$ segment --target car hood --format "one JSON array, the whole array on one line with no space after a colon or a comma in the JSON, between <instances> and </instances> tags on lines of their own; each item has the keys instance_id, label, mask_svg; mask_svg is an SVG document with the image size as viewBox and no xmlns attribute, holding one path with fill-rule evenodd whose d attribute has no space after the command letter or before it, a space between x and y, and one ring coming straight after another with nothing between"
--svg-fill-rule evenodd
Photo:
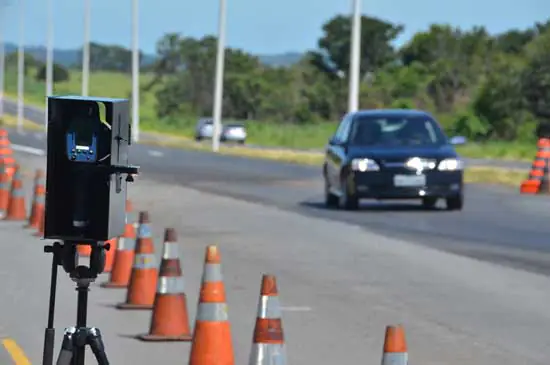
<instances>
[{"instance_id":1,"label":"car hood","mask_svg":"<svg viewBox=\"0 0 550 365\"><path fill-rule=\"evenodd\" d=\"M444 145L438 146L388 147L364 147L350 146L348 150L349 159L356 158L388 159L391 160L402 160L413 157L428 158L433 158L437 159L457 157L457 153L452 145Z\"/></svg>"}]
</instances>

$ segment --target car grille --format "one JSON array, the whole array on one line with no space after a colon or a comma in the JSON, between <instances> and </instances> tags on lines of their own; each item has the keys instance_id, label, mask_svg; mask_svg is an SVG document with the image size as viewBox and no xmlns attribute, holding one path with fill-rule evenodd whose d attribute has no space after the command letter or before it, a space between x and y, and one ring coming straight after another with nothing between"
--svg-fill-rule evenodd
<instances>
[{"instance_id":1,"label":"car grille","mask_svg":"<svg viewBox=\"0 0 550 365\"><path fill-rule=\"evenodd\" d=\"M382 168L387 169L397 169L401 170L405 169L405 165L406 159L380 159L379 164Z\"/></svg>"}]
</instances>

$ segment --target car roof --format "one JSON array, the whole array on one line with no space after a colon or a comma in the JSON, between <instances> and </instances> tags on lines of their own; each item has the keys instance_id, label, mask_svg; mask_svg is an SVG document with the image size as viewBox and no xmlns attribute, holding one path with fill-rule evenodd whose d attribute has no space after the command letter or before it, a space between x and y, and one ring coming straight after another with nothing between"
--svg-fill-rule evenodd
<instances>
[{"instance_id":1,"label":"car roof","mask_svg":"<svg viewBox=\"0 0 550 365\"><path fill-rule=\"evenodd\" d=\"M411 117L418 116L424 116L432 118L434 117L428 112L420 110L412 109L368 109L366 110L360 110L353 113L356 116L371 116L375 117L396 116L407 116Z\"/></svg>"}]
</instances>

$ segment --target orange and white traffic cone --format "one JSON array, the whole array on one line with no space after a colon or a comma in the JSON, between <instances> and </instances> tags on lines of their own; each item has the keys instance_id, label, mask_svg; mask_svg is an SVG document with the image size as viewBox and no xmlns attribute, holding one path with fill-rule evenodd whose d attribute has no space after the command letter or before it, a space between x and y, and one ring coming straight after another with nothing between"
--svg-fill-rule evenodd
<instances>
[{"instance_id":1,"label":"orange and white traffic cone","mask_svg":"<svg viewBox=\"0 0 550 365\"><path fill-rule=\"evenodd\" d=\"M193 336L193 341L190 354L189 365L235 365L234 355L231 332L222 273L221 270L221 259L219 251L216 246L211 245L207 247L198 307Z\"/></svg>"},{"instance_id":2,"label":"orange and white traffic cone","mask_svg":"<svg viewBox=\"0 0 550 365\"><path fill-rule=\"evenodd\" d=\"M5 216L5 220L22 221L26 220L27 216L26 212L25 195L24 191L22 178L19 165L16 164L12 182L6 217Z\"/></svg>"},{"instance_id":3,"label":"orange and white traffic cone","mask_svg":"<svg viewBox=\"0 0 550 365\"><path fill-rule=\"evenodd\" d=\"M11 147L11 144L8 137L8 132L4 129L0 129L0 160L5 164L6 172L11 178L15 172L15 168L16 162L13 156L13 151Z\"/></svg>"},{"instance_id":4,"label":"orange and white traffic cone","mask_svg":"<svg viewBox=\"0 0 550 365\"><path fill-rule=\"evenodd\" d=\"M283 365L287 364L285 344L282 323L282 316L275 276L269 275L263 275L260 294L260 299L258 305L257 317L253 337L253 343L248 365Z\"/></svg>"},{"instance_id":5,"label":"orange and white traffic cone","mask_svg":"<svg viewBox=\"0 0 550 365\"><path fill-rule=\"evenodd\" d=\"M139 227L137 237L135 257L129 285L128 288L126 302L117 305L117 309L152 309L154 303L158 278L158 270L154 250L154 246L150 224L149 214L141 211L139 219Z\"/></svg>"},{"instance_id":6,"label":"orange and white traffic cone","mask_svg":"<svg viewBox=\"0 0 550 365\"><path fill-rule=\"evenodd\" d=\"M6 170L6 166L1 159L0 162L0 218L3 219L6 215L9 202L10 198L11 182L11 177Z\"/></svg>"},{"instance_id":7,"label":"orange and white traffic cone","mask_svg":"<svg viewBox=\"0 0 550 365\"><path fill-rule=\"evenodd\" d=\"M45 184L45 174L44 170L40 169L36 172L35 180L34 193L33 201L30 214L26 228L31 228L38 229L40 225L40 222L45 212L45 195L46 191Z\"/></svg>"},{"instance_id":8,"label":"orange and white traffic cone","mask_svg":"<svg viewBox=\"0 0 550 365\"><path fill-rule=\"evenodd\" d=\"M382 360L382 365L408 365L408 355L404 328L401 326L387 326L385 336L384 346Z\"/></svg>"},{"instance_id":9,"label":"orange and white traffic cone","mask_svg":"<svg viewBox=\"0 0 550 365\"><path fill-rule=\"evenodd\" d=\"M44 214L40 222L38 230L32 235L38 237L43 237L45 232L45 216Z\"/></svg>"},{"instance_id":10,"label":"orange and white traffic cone","mask_svg":"<svg viewBox=\"0 0 550 365\"><path fill-rule=\"evenodd\" d=\"M133 210L132 203L128 200L126 203L126 218L125 231L123 236L118 238L117 246L109 281L101 284L101 287L108 288L127 288L129 284L130 280L135 253L136 237L136 230L135 226L137 223Z\"/></svg>"},{"instance_id":11,"label":"orange and white traffic cone","mask_svg":"<svg viewBox=\"0 0 550 365\"><path fill-rule=\"evenodd\" d=\"M185 292L185 284L179 256L178 244L175 230L171 228L166 228L165 235L162 260L159 273L159 280L151 320L149 333L138 337L145 341L190 341L192 338L187 307L187 300Z\"/></svg>"}]
</instances>

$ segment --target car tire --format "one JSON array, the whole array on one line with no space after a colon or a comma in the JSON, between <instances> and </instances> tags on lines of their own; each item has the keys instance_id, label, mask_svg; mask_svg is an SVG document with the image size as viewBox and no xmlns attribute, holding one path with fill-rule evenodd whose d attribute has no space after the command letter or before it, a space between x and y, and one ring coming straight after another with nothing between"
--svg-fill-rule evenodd
<instances>
[{"instance_id":1,"label":"car tire","mask_svg":"<svg viewBox=\"0 0 550 365\"><path fill-rule=\"evenodd\" d=\"M347 176L342 176L340 184L341 188L341 194L339 198L339 207L346 210L357 210L359 207L359 200L356 195L349 192L348 187Z\"/></svg>"},{"instance_id":2,"label":"car tire","mask_svg":"<svg viewBox=\"0 0 550 365\"><path fill-rule=\"evenodd\" d=\"M195 139L197 142L201 142L202 138L201 136L196 136Z\"/></svg>"},{"instance_id":3,"label":"car tire","mask_svg":"<svg viewBox=\"0 0 550 365\"><path fill-rule=\"evenodd\" d=\"M447 198L446 201L446 206L447 210L453 211L454 210L462 210L463 208L463 196L464 195L460 194L455 196Z\"/></svg>"},{"instance_id":4,"label":"car tire","mask_svg":"<svg viewBox=\"0 0 550 365\"><path fill-rule=\"evenodd\" d=\"M422 207L425 209L433 209L437 203L437 200L439 199L432 197L424 197L426 198L422 198Z\"/></svg>"},{"instance_id":5,"label":"car tire","mask_svg":"<svg viewBox=\"0 0 550 365\"><path fill-rule=\"evenodd\" d=\"M241 140L237 142L241 145L244 145L245 144L245 140Z\"/></svg>"},{"instance_id":6,"label":"car tire","mask_svg":"<svg viewBox=\"0 0 550 365\"><path fill-rule=\"evenodd\" d=\"M324 185L325 195L325 206L328 208L337 208L338 206L339 201L337 196L330 192L330 187L327 179L325 175L324 179L325 183Z\"/></svg>"}]
</instances>

